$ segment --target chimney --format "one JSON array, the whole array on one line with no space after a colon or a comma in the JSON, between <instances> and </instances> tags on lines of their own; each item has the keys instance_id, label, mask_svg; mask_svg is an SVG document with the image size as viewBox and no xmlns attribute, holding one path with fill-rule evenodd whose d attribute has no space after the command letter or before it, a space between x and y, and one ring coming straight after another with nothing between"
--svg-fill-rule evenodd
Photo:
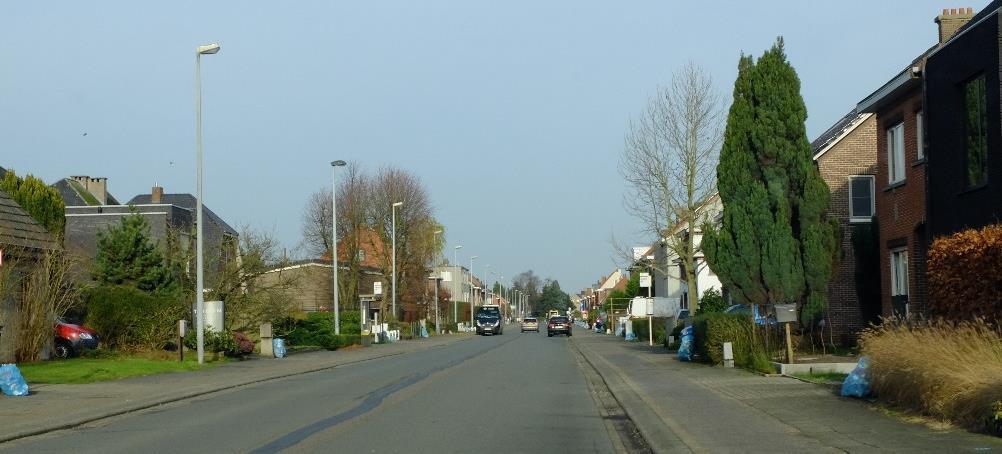
<instances>
[{"instance_id":1,"label":"chimney","mask_svg":"<svg viewBox=\"0 0 1002 454\"><path fill-rule=\"evenodd\" d=\"M99 205L107 205L107 178L103 177L75 176L71 176L70 178L78 183L97 200Z\"/></svg>"},{"instance_id":2,"label":"chimney","mask_svg":"<svg viewBox=\"0 0 1002 454\"><path fill-rule=\"evenodd\" d=\"M162 200L163 192L163 187L157 185L153 187L151 193L151 204L160 204Z\"/></svg>"},{"instance_id":3,"label":"chimney","mask_svg":"<svg viewBox=\"0 0 1002 454\"><path fill-rule=\"evenodd\" d=\"M941 15L936 17L934 21L938 24L939 34L939 43L943 44L947 41L974 16L972 7L967 8L951 9L944 8Z\"/></svg>"}]
</instances>

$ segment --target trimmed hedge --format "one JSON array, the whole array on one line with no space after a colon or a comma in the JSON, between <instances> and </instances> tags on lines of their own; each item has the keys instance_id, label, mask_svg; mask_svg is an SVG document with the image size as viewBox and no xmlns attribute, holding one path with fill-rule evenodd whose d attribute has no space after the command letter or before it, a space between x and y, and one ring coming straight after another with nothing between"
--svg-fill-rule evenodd
<instances>
[{"instance_id":1,"label":"trimmed hedge","mask_svg":"<svg viewBox=\"0 0 1002 454\"><path fill-rule=\"evenodd\" d=\"M760 337L754 335L754 329L749 318L745 315L721 313L707 313L693 318L693 326L695 337L695 350L704 361L717 365L723 364L723 345L726 341L732 343L735 365L743 368L770 373L772 369Z\"/></svg>"},{"instance_id":2,"label":"trimmed hedge","mask_svg":"<svg viewBox=\"0 0 1002 454\"><path fill-rule=\"evenodd\" d=\"M1002 224L995 224L979 229L969 229L947 237L936 238L928 252L929 314L952 320L968 320L980 317L993 321L1002 319Z\"/></svg>"},{"instance_id":3,"label":"trimmed hedge","mask_svg":"<svg viewBox=\"0 0 1002 454\"><path fill-rule=\"evenodd\" d=\"M334 321L333 314L329 312L316 312L308 314L305 319L289 317L273 321L273 330L276 337L284 338L289 345L296 346L318 346L328 350L333 350L355 344L361 344L361 337L359 333L359 322L360 314L353 311L340 313L340 326L342 334L338 336L334 334Z\"/></svg>"},{"instance_id":4,"label":"trimmed hedge","mask_svg":"<svg viewBox=\"0 0 1002 454\"><path fill-rule=\"evenodd\" d=\"M633 331L636 336L638 341L646 341L649 339L648 328L648 321L645 317L631 320L633 324ZM655 344L664 344L667 338L665 334L665 328L666 318L655 317L652 322L653 326L654 336L653 336Z\"/></svg>"}]
</instances>

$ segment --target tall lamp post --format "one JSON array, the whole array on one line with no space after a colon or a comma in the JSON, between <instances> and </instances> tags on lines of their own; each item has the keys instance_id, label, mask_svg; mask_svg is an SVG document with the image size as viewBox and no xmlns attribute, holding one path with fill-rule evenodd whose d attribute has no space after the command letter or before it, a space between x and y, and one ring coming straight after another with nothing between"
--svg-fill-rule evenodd
<instances>
[{"instance_id":1,"label":"tall lamp post","mask_svg":"<svg viewBox=\"0 0 1002 454\"><path fill-rule=\"evenodd\" d=\"M474 327L473 321L474 303L475 298L474 295L474 290L473 279L474 275L473 272L474 260L478 258L478 256L470 256L470 280L469 278L470 285L470 317L471 327Z\"/></svg>"},{"instance_id":2,"label":"tall lamp post","mask_svg":"<svg viewBox=\"0 0 1002 454\"><path fill-rule=\"evenodd\" d=\"M435 301L436 328L437 331L439 324L439 301L437 296L438 286L438 282L436 279L435 286L435 290L436 294ZM438 229L433 232L433 246L436 255L438 254L437 241L438 235L442 234L444 230ZM436 272L439 277L441 277L441 273Z\"/></svg>"},{"instance_id":3,"label":"tall lamp post","mask_svg":"<svg viewBox=\"0 0 1002 454\"><path fill-rule=\"evenodd\" d=\"M345 166L346 162L342 160L331 161L332 171L332 254L333 288L334 335L340 335L339 312L339 297L337 249L336 212L336 167Z\"/></svg>"},{"instance_id":4,"label":"tall lamp post","mask_svg":"<svg viewBox=\"0 0 1002 454\"><path fill-rule=\"evenodd\" d=\"M204 363L204 339L205 317L204 286L203 231L203 215L202 211L203 193L203 159L202 136L201 95L200 59L202 55L216 54L220 49L218 42L196 47L195 83L196 125L196 162L197 166L196 195L196 304L197 318L196 325L197 357L199 365Z\"/></svg>"},{"instance_id":5,"label":"tall lamp post","mask_svg":"<svg viewBox=\"0 0 1002 454\"><path fill-rule=\"evenodd\" d=\"M459 283L459 279L461 276L461 272L458 272L457 276L453 277L453 294L452 299L454 304L454 308L453 321L458 323L458 305ZM458 250L462 248L462 245L458 245L454 247L454 256L453 265L457 271L462 271L461 270L458 264Z\"/></svg>"},{"instance_id":6,"label":"tall lamp post","mask_svg":"<svg viewBox=\"0 0 1002 454\"><path fill-rule=\"evenodd\" d=\"M392 254L391 288L392 296L392 314L395 320L397 316L396 303L396 294L397 296L396 287L396 235L395 230L396 208L403 205L403 202L397 202L392 204L391 208L392 214L391 230Z\"/></svg>"}]
</instances>

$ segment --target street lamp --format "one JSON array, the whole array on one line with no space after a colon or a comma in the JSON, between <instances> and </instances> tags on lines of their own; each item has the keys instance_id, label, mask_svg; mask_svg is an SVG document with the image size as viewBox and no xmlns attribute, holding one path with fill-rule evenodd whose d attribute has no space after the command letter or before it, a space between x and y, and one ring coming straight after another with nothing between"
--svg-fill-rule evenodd
<instances>
[{"instance_id":1,"label":"street lamp","mask_svg":"<svg viewBox=\"0 0 1002 454\"><path fill-rule=\"evenodd\" d=\"M474 278L473 270L474 260L478 258L478 256L470 256L470 276L469 280L470 286L470 317L471 327L473 327L473 319L474 299L475 301L474 293L473 276Z\"/></svg>"},{"instance_id":2,"label":"street lamp","mask_svg":"<svg viewBox=\"0 0 1002 454\"><path fill-rule=\"evenodd\" d=\"M392 244L392 270L391 281L392 303L392 314L395 320L397 316L396 303L396 239L395 228L396 208L403 205L403 202L397 202L392 204L391 208L392 214L392 224L391 228Z\"/></svg>"},{"instance_id":3,"label":"street lamp","mask_svg":"<svg viewBox=\"0 0 1002 454\"><path fill-rule=\"evenodd\" d=\"M332 253L331 257L332 261L333 277L333 301L334 323L334 331L335 335L340 335L339 314L339 298L337 250L336 213L336 167L345 166L346 162L342 160L335 160L330 163L332 167Z\"/></svg>"},{"instance_id":4,"label":"street lamp","mask_svg":"<svg viewBox=\"0 0 1002 454\"><path fill-rule=\"evenodd\" d=\"M215 54L221 49L217 42L196 47L195 84L196 124L196 162L197 166L196 187L196 304L197 318L196 325L197 357L199 365L204 363L204 333L205 321L204 282L203 233L203 159L202 136L201 101L200 57L204 55Z\"/></svg>"},{"instance_id":5,"label":"street lamp","mask_svg":"<svg viewBox=\"0 0 1002 454\"><path fill-rule=\"evenodd\" d=\"M458 319L458 305L459 283L459 279L461 276L460 268L458 264L458 250L462 248L462 245L458 245L454 247L454 254L453 267L457 270L457 275L453 279L453 295L452 299L454 303L454 315L452 320L457 323Z\"/></svg>"}]
</instances>

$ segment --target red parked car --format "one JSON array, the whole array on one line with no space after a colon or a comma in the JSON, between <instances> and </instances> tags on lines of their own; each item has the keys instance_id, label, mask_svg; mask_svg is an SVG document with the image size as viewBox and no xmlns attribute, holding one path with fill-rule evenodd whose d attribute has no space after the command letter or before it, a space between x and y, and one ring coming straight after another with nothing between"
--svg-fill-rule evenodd
<instances>
[{"instance_id":1,"label":"red parked car","mask_svg":"<svg viewBox=\"0 0 1002 454\"><path fill-rule=\"evenodd\" d=\"M60 358L65 358L79 354L82 350L97 348L99 341L99 337L96 332L91 329L84 326L70 323L61 319L56 322L54 329L54 356Z\"/></svg>"}]
</instances>

